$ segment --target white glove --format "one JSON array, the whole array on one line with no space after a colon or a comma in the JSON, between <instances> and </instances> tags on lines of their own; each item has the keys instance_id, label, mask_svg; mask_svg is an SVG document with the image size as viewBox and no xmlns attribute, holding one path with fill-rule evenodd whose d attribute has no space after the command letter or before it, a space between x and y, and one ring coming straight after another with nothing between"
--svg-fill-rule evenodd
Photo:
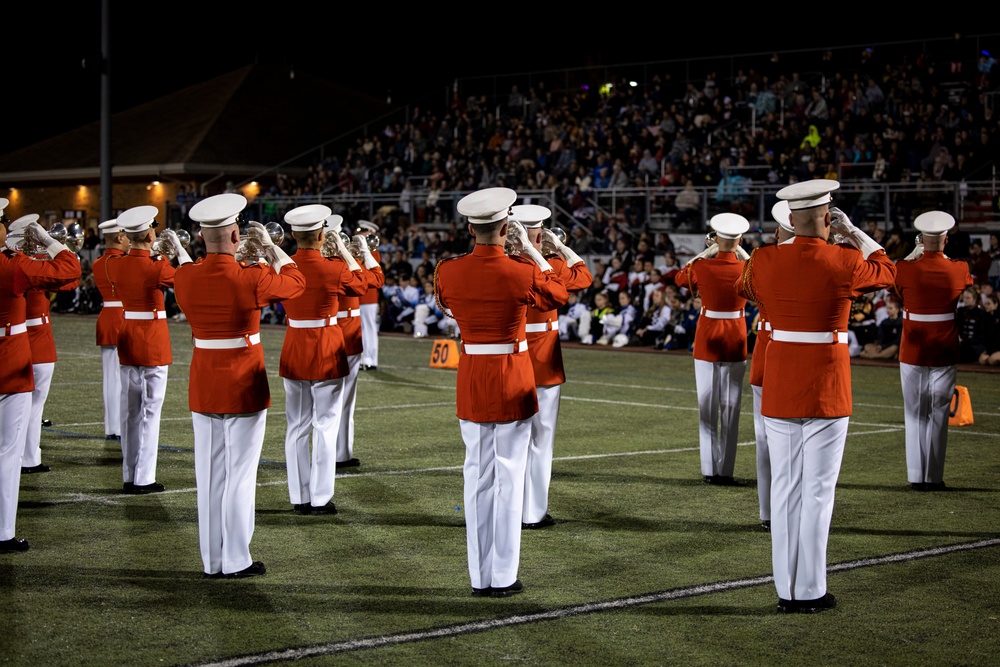
<instances>
[{"instance_id":1,"label":"white glove","mask_svg":"<svg viewBox=\"0 0 1000 667\"><path fill-rule=\"evenodd\" d=\"M274 268L276 273L280 273L280 269L285 265L295 263L283 249L275 245L265 227L260 223L256 221L252 221L248 223L247 233L248 239L252 240L262 248L262 253L268 264Z\"/></svg>"},{"instance_id":2,"label":"white glove","mask_svg":"<svg viewBox=\"0 0 1000 667\"><path fill-rule=\"evenodd\" d=\"M512 240L521 247L521 255L525 256L535 262L542 272L551 271L551 266L540 252L532 245L528 239L527 233L523 226L518 221L510 220L508 225L509 229L508 236L512 237Z\"/></svg>"},{"instance_id":3,"label":"white glove","mask_svg":"<svg viewBox=\"0 0 1000 667\"><path fill-rule=\"evenodd\" d=\"M853 224L845 213L837 207L830 207L831 219L831 230L844 236L846 240L863 252L863 257L867 260L870 255L884 248L876 242L864 232Z\"/></svg>"},{"instance_id":4,"label":"white glove","mask_svg":"<svg viewBox=\"0 0 1000 667\"><path fill-rule=\"evenodd\" d=\"M351 271L360 271L360 266L356 259L350 251L340 234L341 233L334 233L334 241L339 255L347 264Z\"/></svg>"},{"instance_id":5,"label":"white glove","mask_svg":"<svg viewBox=\"0 0 1000 667\"><path fill-rule=\"evenodd\" d=\"M549 229L545 229L542 233L546 241L551 244L566 261L569 267L573 266L583 261L574 251L567 246Z\"/></svg>"},{"instance_id":6,"label":"white glove","mask_svg":"<svg viewBox=\"0 0 1000 667\"><path fill-rule=\"evenodd\" d=\"M735 248L735 253L737 257L740 261L745 261L749 259L750 255L746 251L741 245L737 245L736 250Z\"/></svg>"},{"instance_id":7,"label":"white glove","mask_svg":"<svg viewBox=\"0 0 1000 667\"><path fill-rule=\"evenodd\" d=\"M69 250L67 246L53 239L45 229L41 225L36 222L31 222L25 227L25 232L30 229L37 240L46 247L47 254L53 259L61 252L65 250Z\"/></svg>"},{"instance_id":8,"label":"white glove","mask_svg":"<svg viewBox=\"0 0 1000 667\"><path fill-rule=\"evenodd\" d=\"M192 262L191 258L181 244L175 231L171 229L165 229L163 234L171 244L175 251L178 263L178 265L181 265Z\"/></svg>"},{"instance_id":9,"label":"white glove","mask_svg":"<svg viewBox=\"0 0 1000 667\"><path fill-rule=\"evenodd\" d=\"M367 237L361 234L353 236L353 241L361 250L365 268L371 270L378 266L378 262L374 258L368 246Z\"/></svg>"},{"instance_id":10,"label":"white glove","mask_svg":"<svg viewBox=\"0 0 1000 667\"><path fill-rule=\"evenodd\" d=\"M686 266L690 265L700 259L709 259L717 256L719 249L717 244L713 243L700 253L691 258L685 265Z\"/></svg>"},{"instance_id":11,"label":"white glove","mask_svg":"<svg viewBox=\"0 0 1000 667\"><path fill-rule=\"evenodd\" d=\"M914 248L907 256L903 258L905 262L906 261L912 261L918 259L922 256L924 249L924 245L921 243L917 243Z\"/></svg>"}]
</instances>

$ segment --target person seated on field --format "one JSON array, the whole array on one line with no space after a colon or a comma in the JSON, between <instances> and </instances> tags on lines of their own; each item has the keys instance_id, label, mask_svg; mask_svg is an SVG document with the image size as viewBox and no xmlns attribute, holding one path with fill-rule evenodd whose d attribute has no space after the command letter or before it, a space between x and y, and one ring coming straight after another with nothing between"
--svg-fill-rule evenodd
<instances>
[{"instance_id":1,"label":"person seated on field","mask_svg":"<svg viewBox=\"0 0 1000 667\"><path fill-rule=\"evenodd\" d=\"M877 340L865 345L859 356L866 359L895 360L898 354L903 322L899 305L895 300L889 299L885 304L887 316L877 327Z\"/></svg>"}]
</instances>

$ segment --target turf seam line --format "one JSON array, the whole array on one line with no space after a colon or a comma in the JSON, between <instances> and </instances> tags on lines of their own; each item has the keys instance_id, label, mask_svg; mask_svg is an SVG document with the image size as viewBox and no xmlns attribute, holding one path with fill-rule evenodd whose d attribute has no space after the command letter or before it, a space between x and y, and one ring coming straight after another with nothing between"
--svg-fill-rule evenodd
<instances>
[{"instance_id":1,"label":"turf seam line","mask_svg":"<svg viewBox=\"0 0 1000 667\"><path fill-rule=\"evenodd\" d=\"M773 582L773 575L758 576L671 589L664 591L563 607L546 611L461 623L422 630L383 635L248 655L211 662L193 663L187 667L239 667L373 649L441 638L447 638L551 620L556 620L605 611L616 611L632 607L695 597L716 593L745 589ZM988 538L978 541L857 559L827 566L828 572L841 572L880 565L888 565L1000 545L1000 538Z\"/></svg>"}]
</instances>

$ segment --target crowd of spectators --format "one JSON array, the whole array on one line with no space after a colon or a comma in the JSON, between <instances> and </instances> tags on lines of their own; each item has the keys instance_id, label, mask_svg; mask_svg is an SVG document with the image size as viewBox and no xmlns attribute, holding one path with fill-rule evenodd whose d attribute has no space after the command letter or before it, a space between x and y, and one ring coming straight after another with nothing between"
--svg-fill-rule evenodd
<instances>
[{"instance_id":1,"label":"crowd of spectators","mask_svg":"<svg viewBox=\"0 0 1000 667\"><path fill-rule=\"evenodd\" d=\"M689 350L699 308L697 295L672 283L679 265L669 233L651 231L644 217L648 208L631 200L629 190L664 187L670 194L657 204L670 213L676 228L701 217L699 188L712 187L740 213L740 191L750 179L777 185L818 177L850 178L882 183L915 183L987 178L1000 150L1000 129L990 97L996 76L994 58L970 47L959 67L952 49L937 51L930 42L922 48L891 52L874 46L851 53L829 50L738 61L731 75L676 79L668 66L633 86L628 76L617 74L612 86L588 85L556 88L536 74L500 97L455 94L448 105L409 108L406 122L389 122L379 131L360 136L340 155L329 151L301 177L279 174L263 188L257 203L266 220L282 220L282 202L322 196L326 202L339 195L391 194L393 203L376 211L344 209L346 220L370 219L380 227L380 249L387 278L381 300L382 330L411 332L418 306L433 303L433 268L440 259L469 251L472 238L456 220L453 197L442 196L496 186L551 192L559 210L571 213L567 244L591 263L595 283L563 310L570 322L561 331L572 340L583 318L568 316L570 309L590 315L582 342ZM893 295L867 295L853 331L852 353L863 356L891 351L891 327L883 327ZM897 262L913 248L903 229L910 225L913 208L893 204L892 217L868 229ZM982 293L996 288L1000 274L995 234L988 250L970 243L968 261ZM617 216L594 204L593 193L618 189L626 191ZM859 224L869 220L863 198L851 213ZM179 211L193 203L186 189L177 200ZM759 234L747 240L747 251L765 241ZM750 307L746 318L751 331L755 312ZM268 321L281 321L281 313L267 313ZM191 256L203 252L194 242Z\"/></svg>"}]
</instances>

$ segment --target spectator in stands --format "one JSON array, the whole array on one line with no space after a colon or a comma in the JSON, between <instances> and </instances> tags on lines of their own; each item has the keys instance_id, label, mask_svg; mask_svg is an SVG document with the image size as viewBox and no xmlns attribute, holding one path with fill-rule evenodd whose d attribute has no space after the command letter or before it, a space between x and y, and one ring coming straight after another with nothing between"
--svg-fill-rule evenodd
<instances>
[{"instance_id":1,"label":"spectator in stands","mask_svg":"<svg viewBox=\"0 0 1000 667\"><path fill-rule=\"evenodd\" d=\"M559 311L559 335L561 341L577 341L587 345L593 344L594 339L591 333L591 326L592 314L590 308L580 292L570 291L567 303Z\"/></svg>"},{"instance_id":2,"label":"spectator in stands","mask_svg":"<svg viewBox=\"0 0 1000 667\"><path fill-rule=\"evenodd\" d=\"M607 290L603 290L594 294L594 306L591 312L591 336L599 338L603 337L604 333L604 321L606 316L613 315L615 311L611 303L611 298L610 294ZM586 344L591 344L593 340L589 341L585 339L582 341Z\"/></svg>"},{"instance_id":3,"label":"spectator in stands","mask_svg":"<svg viewBox=\"0 0 1000 667\"><path fill-rule=\"evenodd\" d=\"M671 323L672 309L666 301L666 293L662 285L650 291L650 299L647 307L638 322L633 336L629 344L640 346L651 346L657 350L662 349L666 338L671 329Z\"/></svg>"},{"instance_id":4,"label":"spectator in stands","mask_svg":"<svg viewBox=\"0 0 1000 667\"><path fill-rule=\"evenodd\" d=\"M990 326L993 316L984 309L980 300L978 286L973 285L963 290L959 306L956 312L956 323L959 333L959 363L966 364L978 364L985 352L990 357L988 340Z\"/></svg>"},{"instance_id":5,"label":"spectator in stands","mask_svg":"<svg viewBox=\"0 0 1000 667\"><path fill-rule=\"evenodd\" d=\"M902 329L902 320L899 303L891 299L886 304L887 315L877 327L877 340L867 344L859 355L862 359L895 360L898 355Z\"/></svg>"},{"instance_id":6,"label":"spectator in stands","mask_svg":"<svg viewBox=\"0 0 1000 667\"><path fill-rule=\"evenodd\" d=\"M627 345L635 329L639 316L639 311L632 302L632 295L627 289L618 291L617 297L619 306L615 312L604 316L603 327L601 335L597 341L599 345L611 345L615 347L623 347Z\"/></svg>"},{"instance_id":7,"label":"spectator in stands","mask_svg":"<svg viewBox=\"0 0 1000 667\"><path fill-rule=\"evenodd\" d=\"M995 292L986 297L983 307L988 316L985 334L986 348L980 355L979 364L989 366L1000 366L1000 311L998 307L1000 300Z\"/></svg>"}]
</instances>

